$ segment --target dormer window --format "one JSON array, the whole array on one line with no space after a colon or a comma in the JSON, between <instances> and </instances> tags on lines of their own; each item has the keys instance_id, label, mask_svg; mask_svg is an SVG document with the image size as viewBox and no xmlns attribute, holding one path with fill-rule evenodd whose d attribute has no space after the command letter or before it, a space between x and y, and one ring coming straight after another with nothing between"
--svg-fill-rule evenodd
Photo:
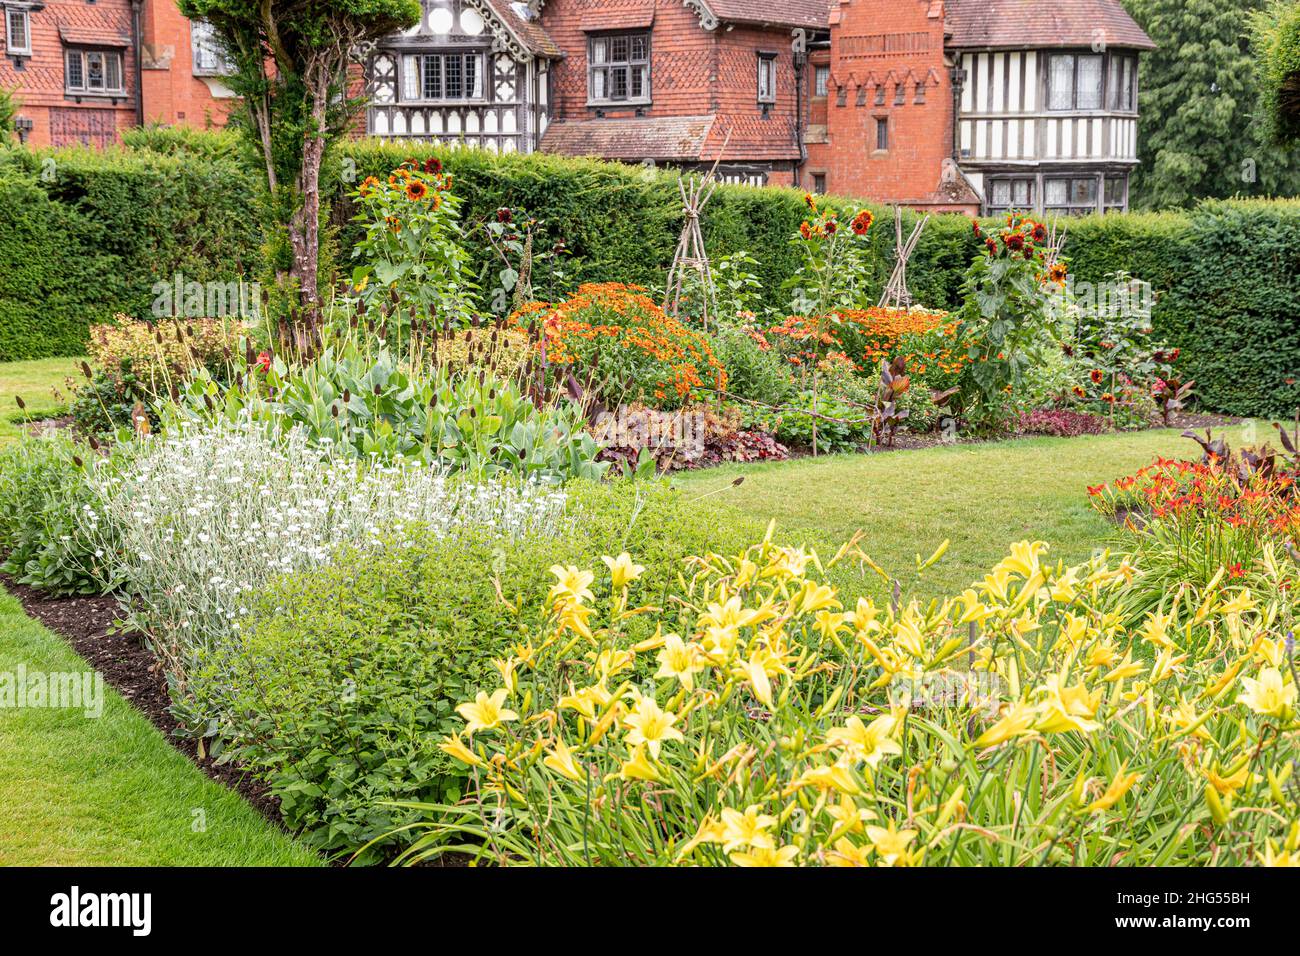
<instances>
[{"instance_id":1,"label":"dormer window","mask_svg":"<svg viewBox=\"0 0 1300 956\"><path fill-rule=\"evenodd\" d=\"M609 34L590 37L588 42L589 100L595 103L646 103L650 101L650 39L647 31L627 34Z\"/></svg>"},{"instance_id":2,"label":"dormer window","mask_svg":"<svg viewBox=\"0 0 1300 956\"><path fill-rule=\"evenodd\" d=\"M32 55L30 23L30 12L26 7L7 6L5 10L5 28L6 52L11 55Z\"/></svg>"}]
</instances>

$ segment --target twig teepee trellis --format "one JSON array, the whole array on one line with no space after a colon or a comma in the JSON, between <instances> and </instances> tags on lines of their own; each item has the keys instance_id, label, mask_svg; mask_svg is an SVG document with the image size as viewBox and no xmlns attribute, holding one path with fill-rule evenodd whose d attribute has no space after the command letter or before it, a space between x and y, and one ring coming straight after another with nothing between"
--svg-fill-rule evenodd
<instances>
[{"instance_id":1,"label":"twig teepee trellis","mask_svg":"<svg viewBox=\"0 0 1300 956\"><path fill-rule=\"evenodd\" d=\"M685 223L667 279L664 310L675 318L679 317L683 295L683 281L689 269L698 274L702 293L702 316L704 327L708 329L710 308L714 295L713 276L700 225L700 215L716 190L717 184L713 170L701 180L693 176L679 178L678 185L683 204Z\"/></svg>"},{"instance_id":2,"label":"twig teepee trellis","mask_svg":"<svg viewBox=\"0 0 1300 956\"><path fill-rule=\"evenodd\" d=\"M889 305L896 308L910 308L912 299L907 283L906 271L909 258L915 249L929 218L928 214L917 222L905 243L903 239L902 214L900 206L895 206L896 262L879 301L880 308Z\"/></svg>"}]
</instances>

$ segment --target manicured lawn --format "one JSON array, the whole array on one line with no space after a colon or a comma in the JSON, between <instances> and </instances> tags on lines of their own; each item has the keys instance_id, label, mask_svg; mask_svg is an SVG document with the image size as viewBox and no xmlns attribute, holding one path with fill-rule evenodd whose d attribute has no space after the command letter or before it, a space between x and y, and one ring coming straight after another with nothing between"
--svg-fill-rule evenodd
<instances>
[{"instance_id":1,"label":"manicured lawn","mask_svg":"<svg viewBox=\"0 0 1300 956\"><path fill-rule=\"evenodd\" d=\"M951 539L949 554L927 574L919 590L928 595L957 594L1004 556L1008 543L1030 538L1049 542L1052 555L1074 563L1114 541L1115 529L1090 508L1086 488L1128 474L1159 456L1199 458L1198 446L1171 429L1071 439L1032 439L870 455L853 455L711 469L686 475L679 480L688 495L707 494L743 474L745 483L710 496L722 521L739 514L764 521L776 518L778 541L813 546L826 559L857 529L864 530L863 550L906 584L914 580L916 554L926 558L943 539ZM854 591L863 589L856 572L837 572L836 581ZM867 586L877 596L884 593L873 573ZM1241 428L1228 430L1234 446L1240 445Z\"/></svg>"},{"instance_id":2,"label":"manicured lawn","mask_svg":"<svg viewBox=\"0 0 1300 956\"><path fill-rule=\"evenodd\" d=\"M57 358L6 363L0 364L0 444L20 436L23 418L36 419L64 414L72 398L72 389L69 384L70 378L74 383L84 381L78 368L81 358ZM27 407L26 412L20 411L14 397L20 395Z\"/></svg>"},{"instance_id":3,"label":"manicured lawn","mask_svg":"<svg viewBox=\"0 0 1300 956\"><path fill-rule=\"evenodd\" d=\"M106 686L103 714L89 719L80 709L0 708L0 865L319 865L321 860L264 819L235 793L210 780L170 745L151 723ZM29 673L85 672L86 663L57 637L26 616L16 600L0 589L0 673L15 673L21 663Z\"/></svg>"}]
</instances>

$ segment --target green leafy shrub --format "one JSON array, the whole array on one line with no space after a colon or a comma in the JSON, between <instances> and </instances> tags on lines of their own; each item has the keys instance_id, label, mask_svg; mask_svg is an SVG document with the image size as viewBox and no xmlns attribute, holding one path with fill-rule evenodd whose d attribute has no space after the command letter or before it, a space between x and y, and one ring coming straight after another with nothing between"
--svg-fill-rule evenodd
<instances>
[{"instance_id":1,"label":"green leafy shrub","mask_svg":"<svg viewBox=\"0 0 1300 956\"><path fill-rule=\"evenodd\" d=\"M630 551L657 571L645 579L646 595L666 593L684 557L695 551L725 550L754 529L722 529L664 484L570 484L571 529L556 538L529 538L506 544L483 535L451 542L435 535L413 538L354 561L345 552L324 569L279 579L255 599L236 651L209 657L192 682L201 707L221 715L217 731L225 741L222 760L240 760L270 784L290 825L322 850L347 854L414 816L383 801L456 798L464 787L464 771L436 746L456 720L453 704L503 679L491 661L508 656L513 643L545 619L545 599L554 581L550 568ZM647 638L653 629L648 625L635 632Z\"/></svg>"},{"instance_id":2,"label":"green leafy shrub","mask_svg":"<svg viewBox=\"0 0 1300 956\"><path fill-rule=\"evenodd\" d=\"M338 446L361 458L412 458L485 477L507 474L549 482L600 477L606 467L597 461L599 446L586 430L582 410L565 398L540 409L516 381L487 371L443 366L431 370L415 367L386 348L342 340L303 364L290 364L266 354L238 380L225 387L201 369L181 395L183 413L205 418L220 416L233 421L248 413L260 422L302 426L312 444Z\"/></svg>"},{"instance_id":3,"label":"green leafy shrub","mask_svg":"<svg viewBox=\"0 0 1300 956\"><path fill-rule=\"evenodd\" d=\"M117 581L106 568L100 543L115 540L115 529L98 519L93 508L95 497L86 472L96 452L57 434L48 436L29 437L0 449L0 552L6 557L0 568L20 583L57 595L90 594L109 590ZM111 469L109 461L100 466Z\"/></svg>"}]
</instances>

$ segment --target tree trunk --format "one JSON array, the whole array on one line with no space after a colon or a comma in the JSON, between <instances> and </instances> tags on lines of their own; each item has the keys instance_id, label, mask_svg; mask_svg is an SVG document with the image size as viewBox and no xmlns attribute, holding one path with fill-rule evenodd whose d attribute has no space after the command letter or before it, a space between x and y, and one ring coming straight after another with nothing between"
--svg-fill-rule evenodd
<instances>
[{"instance_id":1,"label":"tree trunk","mask_svg":"<svg viewBox=\"0 0 1300 956\"><path fill-rule=\"evenodd\" d=\"M299 203L291 219L289 236L294 260L291 276L298 283L300 299L305 312L314 316L320 305L318 289L319 269L320 175L326 141L326 117L329 89L329 72L321 67L307 72L312 91L312 115L314 131L304 138L302 164L298 179Z\"/></svg>"}]
</instances>

